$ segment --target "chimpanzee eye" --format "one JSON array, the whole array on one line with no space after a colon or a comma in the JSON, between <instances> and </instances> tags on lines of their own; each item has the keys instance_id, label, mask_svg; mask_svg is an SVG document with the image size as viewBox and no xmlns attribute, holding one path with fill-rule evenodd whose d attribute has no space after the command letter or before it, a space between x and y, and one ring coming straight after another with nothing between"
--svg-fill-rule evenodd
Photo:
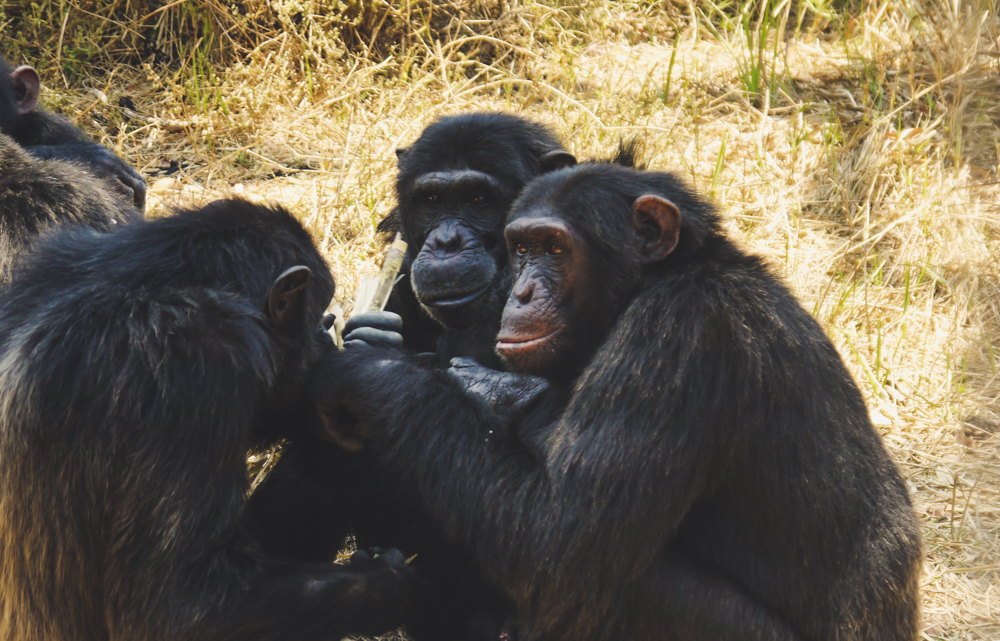
<instances>
[{"instance_id":1,"label":"chimpanzee eye","mask_svg":"<svg viewBox=\"0 0 1000 641\"><path fill-rule=\"evenodd\" d=\"M518 244L515 248L515 251L517 254L522 256L527 254L527 247L522 244Z\"/></svg>"},{"instance_id":2,"label":"chimpanzee eye","mask_svg":"<svg viewBox=\"0 0 1000 641\"><path fill-rule=\"evenodd\" d=\"M564 249L554 243L550 243L547 247L547 253L550 255L559 255L563 253Z\"/></svg>"},{"instance_id":3,"label":"chimpanzee eye","mask_svg":"<svg viewBox=\"0 0 1000 641\"><path fill-rule=\"evenodd\" d=\"M439 196L435 194L430 194L426 196L426 201L429 203L437 203L439 199Z\"/></svg>"},{"instance_id":4,"label":"chimpanzee eye","mask_svg":"<svg viewBox=\"0 0 1000 641\"><path fill-rule=\"evenodd\" d=\"M479 194L481 195L476 195L473 199L473 203L477 205L481 205L486 203L487 199L485 195Z\"/></svg>"}]
</instances>

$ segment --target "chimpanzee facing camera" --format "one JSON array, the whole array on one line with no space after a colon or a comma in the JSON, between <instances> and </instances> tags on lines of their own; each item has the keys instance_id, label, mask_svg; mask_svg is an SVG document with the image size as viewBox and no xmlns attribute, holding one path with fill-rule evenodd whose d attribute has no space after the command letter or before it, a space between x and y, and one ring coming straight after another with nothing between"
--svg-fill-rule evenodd
<instances>
[{"instance_id":1,"label":"chimpanzee facing camera","mask_svg":"<svg viewBox=\"0 0 1000 641\"><path fill-rule=\"evenodd\" d=\"M398 551L371 558L362 555L346 565L295 562L267 556L249 533L242 512L249 486L245 455L251 447L294 435L314 417L302 393L310 367L325 351L317 327L335 288L329 271L304 228L287 211L238 201L221 201L151 221L138 221L110 235L77 226L45 235L17 268L0 307L0 577L0 638L21 641L85 639L340 639L349 634L380 634L406 623L416 609L420 586Z\"/></svg>"},{"instance_id":2,"label":"chimpanzee facing camera","mask_svg":"<svg viewBox=\"0 0 1000 641\"><path fill-rule=\"evenodd\" d=\"M548 128L515 115L503 113L470 113L441 118L425 128L413 145L397 150L399 170L396 185L398 207L380 225L380 231L401 231L409 246L401 281L394 290L387 309L402 316L402 333L408 350L435 353L443 365L456 356L471 357L485 365L499 365L493 347L500 316L510 285L510 272L502 233L508 209L523 187L535 176L577 162Z\"/></svg>"},{"instance_id":3,"label":"chimpanzee facing camera","mask_svg":"<svg viewBox=\"0 0 1000 641\"><path fill-rule=\"evenodd\" d=\"M330 433L364 425L353 433L401 485L414 488L431 523L473 552L483 573L516 605L516 620L496 636L545 641L690 640L912 641L918 637L921 538L902 478L873 429L862 396L823 330L758 258L745 254L725 237L713 208L670 174L593 163L553 172L530 183L513 206L505 232L514 278L495 347L513 371L543 376L553 385L546 399L510 427L451 375L392 350L368 346L333 354L318 368L311 385Z\"/></svg>"}]
</instances>

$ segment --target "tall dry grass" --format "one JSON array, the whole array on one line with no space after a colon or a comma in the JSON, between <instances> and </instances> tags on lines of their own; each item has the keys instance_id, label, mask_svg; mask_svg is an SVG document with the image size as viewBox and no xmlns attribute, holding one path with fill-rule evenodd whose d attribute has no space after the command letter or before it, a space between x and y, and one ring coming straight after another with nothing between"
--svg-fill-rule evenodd
<instances>
[{"instance_id":1,"label":"tall dry grass","mask_svg":"<svg viewBox=\"0 0 1000 641\"><path fill-rule=\"evenodd\" d=\"M153 213L174 202L197 201L235 193L281 201L300 215L334 266L340 297L349 299L360 274L374 270L378 260L373 225L393 207L394 149L412 140L436 116L471 109L504 109L548 123L583 157L606 155L622 136L640 136L651 167L678 171L720 205L732 236L770 260L833 339L865 394L884 441L905 475L925 534L924 614L927 639L1000 639L1000 270L1000 216L997 166L1000 162L1000 24L992 4L984 1L764 2L531 2L527 0L374 2L285 0L145 2L138 0L38 0L0 5L0 31L7 53L38 64L47 82L44 98L141 168L150 179Z\"/></svg>"}]
</instances>

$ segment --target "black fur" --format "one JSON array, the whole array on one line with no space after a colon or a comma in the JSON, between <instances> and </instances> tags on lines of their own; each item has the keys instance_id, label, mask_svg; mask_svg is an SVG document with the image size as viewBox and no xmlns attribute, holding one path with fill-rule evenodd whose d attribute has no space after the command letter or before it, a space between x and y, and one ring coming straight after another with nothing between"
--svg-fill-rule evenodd
<instances>
[{"instance_id":1,"label":"black fur","mask_svg":"<svg viewBox=\"0 0 1000 641\"><path fill-rule=\"evenodd\" d=\"M144 179L138 172L119 158L109 149L94 141L86 134L63 117L51 112L37 109L24 114L18 113L16 95L10 79L15 67L0 55L0 134L5 134L34 157L42 160L55 159L78 163L79 167L101 178L104 186L122 195L140 212L144 211L146 191Z\"/></svg>"},{"instance_id":2,"label":"black fur","mask_svg":"<svg viewBox=\"0 0 1000 641\"><path fill-rule=\"evenodd\" d=\"M0 638L21 641L124 639L340 639L347 634L377 634L399 626L413 606L415 579L397 556L343 566L283 562L263 555L240 521L248 483L245 459L249 448L285 436L304 421L302 391L309 366L322 352L316 329L334 288L329 270L302 227L287 211L236 201L218 201L203 208L126 226L111 235L77 227L47 235L18 269L0 307L0 605ZM270 290L286 269L307 266L312 276L290 303Z\"/></svg>"},{"instance_id":3,"label":"black fur","mask_svg":"<svg viewBox=\"0 0 1000 641\"><path fill-rule=\"evenodd\" d=\"M726 239L710 206L671 175L598 164L559 171L531 182L514 206L510 217L557 216L583 235L601 263L596 270L614 321L582 372L564 390L569 400L541 406L522 423L532 428L529 446L486 436L503 432L504 423L479 400L466 395L453 377L388 350L370 348L334 354L317 372L312 387L324 412L347 409L373 431L369 445L403 485L416 487L425 508L444 532L472 550L485 573L517 604L521 638L552 641L790 639L818 641L911 641L918 637L920 536L903 482L871 425L861 394L824 332L758 258L747 255ZM637 257L632 203L647 193L671 200L683 214L680 244L664 261L643 268Z\"/></svg>"},{"instance_id":4,"label":"black fur","mask_svg":"<svg viewBox=\"0 0 1000 641\"><path fill-rule=\"evenodd\" d=\"M106 188L103 183L74 164L55 160L40 160L27 153L8 136L0 134L0 282L8 282L12 265L30 246L31 242L44 231L58 224L75 223L104 231L115 229L118 225L139 220L143 217L126 201Z\"/></svg>"}]
</instances>

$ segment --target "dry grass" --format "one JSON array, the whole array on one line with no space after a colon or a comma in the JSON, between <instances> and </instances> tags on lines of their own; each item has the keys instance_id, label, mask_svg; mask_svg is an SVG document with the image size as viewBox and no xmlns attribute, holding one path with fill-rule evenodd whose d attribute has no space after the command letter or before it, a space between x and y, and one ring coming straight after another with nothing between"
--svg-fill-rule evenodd
<instances>
[{"instance_id":1,"label":"dry grass","mask_svg":"<svg viewBox=\"0 0 1000 641\"><path fill-rule=\"evenodd\" d=\"M770 260L833 339L865 394L886 445L906 476L925 534L924 614L927 639L1000 639L1000 356L1000 195L997 166L1000 161L1000 22L988 3L880 0L853 11L796 14L784 3L759 26L755 14L705 1L667 4L665 9L638 2L537 5L530 2L380 2L318 30L288 10L269 30L225 23L225 4L203 4L213 33L244 34L225 47L176 46L192 18L175 7L143 19L156 8L137 2L69 2L36 4L52 14L42 47L16 46L45 70L48 104L58 106L156 180L173 161L180 169L150 192L151 209L235 193L280 201L301 216L334 266L340 297L349 298L360 274L376 270L375 223L393 207L394 148L411 140L437 115L472 109L506 109L552 125L579 157L605 156L623 136L640 135L652 167L680 172L721 206L731 235ZM74 24L102 11L104 4L133 12L131 28L156 23L170 62L162 64L120 35L105 52L68 65ZM30 31L28 21L7 3L0 29ZM125 118L116 104L128 97L145 120Z\"/></svg>"}]
</instances>

